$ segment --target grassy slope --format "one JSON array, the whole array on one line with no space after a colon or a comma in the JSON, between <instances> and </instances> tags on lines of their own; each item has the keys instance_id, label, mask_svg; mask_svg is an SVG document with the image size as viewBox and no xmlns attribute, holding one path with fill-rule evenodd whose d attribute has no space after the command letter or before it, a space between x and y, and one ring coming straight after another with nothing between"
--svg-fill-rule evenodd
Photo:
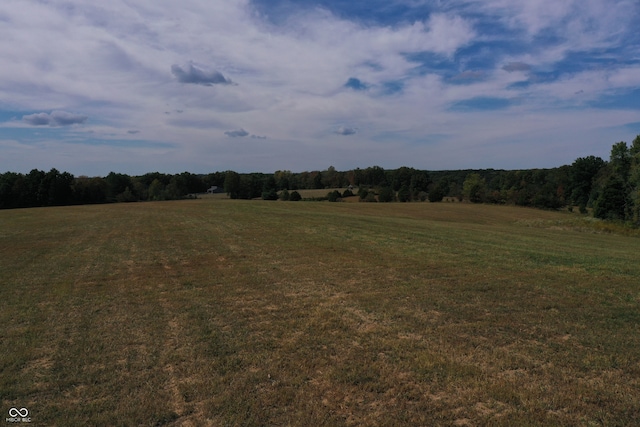
<instances>
[{"instance_id":1,"label":"grassy slope","mask_svg":"<svg viewBox=\"0 0 640 427\"><path fill-rule=\"evenodd\" d=\"M572 231L568 215L509 207L451 204L341 204L198 200L187 201L0 211L0 402L5 415L10 407L27 407L34 422L50 425L627 425L640 419L640 271L638 238Z\"/></svg>"}]
</instances>

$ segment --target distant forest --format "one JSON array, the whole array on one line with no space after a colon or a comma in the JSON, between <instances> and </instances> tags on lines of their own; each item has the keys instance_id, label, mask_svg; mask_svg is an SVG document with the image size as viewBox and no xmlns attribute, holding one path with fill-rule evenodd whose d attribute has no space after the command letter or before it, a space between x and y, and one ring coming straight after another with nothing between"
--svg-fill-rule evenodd
<instances>
[{"instance_id":1,"label":"distant forest","mask_svg":"<svg viewBox=\"0 0 640 427\"><path fill-rule=\"evenodd\" d=\"M551 169L505 170L484 169L479 170L431 171L402 167L390 171L377 166L341 172L330 166L327 170L296 173L286 170L270 174L227 171L204 174L181 173L173 175L156 172L135 176L111 172L105 177L74 176L67 172L33 170L27 174L8 172L0 175L0 209L87 204L168 200L191 198L208 191L225 192L232 199L300 200L299 189L321 189L352 188L341 192L330 190L326 196L314 200L340 201L343 197L356 196L363 202L441 202L445 198L476 203L509 204L547 209L577 208L583 213L591 212L596 218L623 221L636 226L640 226L640 134L629 147L625 141L613 144L609 161L593 156L576 159L572 164Z\"/></svg>"}]
</instances>

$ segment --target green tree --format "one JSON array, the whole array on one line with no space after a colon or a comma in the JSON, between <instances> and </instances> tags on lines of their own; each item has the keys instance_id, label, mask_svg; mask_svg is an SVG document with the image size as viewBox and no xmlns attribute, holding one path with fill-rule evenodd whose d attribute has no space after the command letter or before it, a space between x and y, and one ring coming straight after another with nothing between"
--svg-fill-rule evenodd
<instances>
[{"instance_id":1,"label":"green tree","mask_svg":"<svg viewBox=\"0 0 640 427\"><path fill-rule=\"evenodd\" d=\"M392 176L392 187L394 191L399 191L401 187L405 187L410 188L413 175L416 171L414 169L403 166L398 169L394 171L389 171Z\"/></svg>"},{"instance_id":2,"label":"green tree","mask_svg":"<svg viewBox=\"0 0 640 427\"><path fill-rule=\"evenodd\" d=\"M171 200L175 200L180 199L188 192L186 180L181 175L176 175L171 178L169 183L165 189L165 199Z\"/></svg>"},{"instance_id":3,"label":"green tree","mask_svg":"<svg viewBox=\"0 0 640 427\"><path fill-rule=\"evenodd\" d=\"M635 141L630 149L625 142L618 142L613 145L611 151L610 160L606 168L605 167L599 177L598 184L594 192L594 216L605 219L629 220L633 220L634 214L634 207L633 198L635 194L633 181L636 173L632 174L632 166L634 162L634 156L640 149L640 143Z\"/></svg>"},{"instance_id":4,"label":"green tree","mask_svg":"<svg viewBox=\"0 0 640 427\"><path fill-rule=\"evenodd\" d=\"M236 199L240 198L241 188L241 175L234 171L227 171L225 175L224 184L224 190L231 199Z\"/></svg>"},{"instance_id":5,"label":"green tree","mask_svg":"<svg viewBox=\"0 0 640 427\"><path fill-rule=\"evenodd\" d=\"M169 183L165 188L166 199L171 200L175 200L180 199L188 193L188 186L187 182L188 178L181 174L176 174L171 176Z\"/></svg>"},{"instance_id":6,"label":"green tree","mask_svg":"<svg viewBox=\"0 0 640 427\"><path fill-rule=\"evenodd\" d=\"M438 186L435 186L428 194L428 198L430 202L441 202L444 198L445 194L443 190Z\"/></svg>"},{"instance_id":7,"label":"green tree","mask_svg":"<svg viewBox=\"0 0 640 427\"><path fill-rule=\"evenodd\" d=\"M333 190L327 194L327 198L329 202L336 202L341 201L341 195L339 191L337 190Z\"/></svg>"},{"instance_id":8,"label":"green tree","mask_svg":"<svg viewBox=\"0 0 640 427\"><path fill-rule=\"evenodd\" d=\"M360 201L364 201L366 198L368 194L368 190L362 187L359 187L357 194L359 198Z\"/></svg>"},{"instance_id":9,"label":"green tree","mask_svg":"<svg viewBox=\"0 0 640 427\"><path fill-rule=\"evenodd\" d=\"M264 200L272 200L270 201L278 200L278 194L276 188L271 188L273 189L267 190L262 192L261 197Z\"/></svg>"},{"instance_id":10,"label":"green tree","mask_svg":"<svg viewBox=\"0 0 640 427\"><path fill-rule=\"evenodd\" d=\"M477 173L471 173L467 175L467 176L463 184L463 192L464 196L473 203L481 203L484 201L486 193L486 183L484 179Z\"/></svg>"},{"instance_id":11,"label":"green tree","mask_svg":"<svg viewBox=\"0 0 640 427\"><path fill-rule=\"evenodd\" d=\"M404 185L398 190L397 195L397 197L398 201L403 202L410 202L412 198L412 195L409 187L405 185Z\"/></svg>"},{"instance_id":12,"label":"green tree","mask_svg":"<svg viewBox=\"0 0 640 427\"><path fill-rule=\"evenodd\" d=\"M156 178L151 183L148 190L148 200L155 201L164 200L164 185L160 181L160 180Z\"/></svg>"},{"instance_id":13,"label":"green tree","mask_svg":"<svg viewBox=\"0 0 640 427\"><path fill-rule=\"evenodd\" d=\"M117 196L116 197L116 201L119 202L133 202L138 201L136 197L130 189L129 187L126 187L124 191Z\"/></svg>"},{"instance_id":14,"label":"green tree","mask_svg":"<svg viewBox=\"0 0 640 427\"><path fill-rule=\"evenodd\" d=\"M9 172L0 175L0 209L5 209L9 208L20 207L18 203L18 195L14 191L15 185L18 180L23 178L20 175L20 174Z\"/></svg>"},{"instance_id":15,"label":"green tree","mask_svg":"<svg viewBox=\"0 0 640 427\"><path fill-rule=\"evenodd\" d=\"M453 181L455 182L451 182L449 187L450 189L448 194L458 199L458 201L462 201L464 197L462 188L459 183L460 182Z\"/></svg>"},{"instance_id":16,"label":"green tree","mask_svg":"<svg viewBox=\"0 0 640 427\"><path fill-rule=\"evenodd\" d=\"M137 197L138 200L149 200L149 186L142 182L139 177L132 178L133 188L133 192Z\"/></svg>"},{"instance_id":17,"label":"green tree","mask_svg":"<svg viewBox=\"0 0 640 427\"><path fill-rule=\"evenodd\" d=\"M269 176L264 182L262 191L261 196L263 200L277 200L278 196L276 186L276 181L274 176Z\"/></svg>"},{"instance_id":18,"label":"green tree","mask_svg":"<svg viewBox=\"0 0 640 427\"><path fill-rule=\"evenodd\" d=\"M621 176L617 174L611 174L608 177L594 204L594 216L602 219L625 220L626 191L624 182Z\"/></svg>"},{"instance_id":19,"label":"green tree","mask_svg":"<svg viewBox=\"0 0 640 427\"><path fill-rule=\"evenodd\" d=\"M291 171L287 170L283 171L279 170L274 173L274 178L276 182L276 188L280 190L289 189L294 189L292 185L293 177Z\"/></svg>"},{"instance_id":20,"label":"green tree","mask_svg":"<svg viewBox=\"0 0 640 427\"><path fill-rule=\"evenodd\" d=\"M600 171L607 163L599 157L593 156L587 156L589 157L579 158L574 161L569 172L570 186L570 196L571 202L579 206L582 211L587 207L593 187L594 180Z\"/></svg>"},{"instance_id":21,"label":"green tree","mask_svg":"<svg viewBox=\"0 0 640 427\"><path fill-rule=\"evenodd\" d=\"M103 178L99 177L90 178L86 177L77 177L73 185L74 199L79 203L85 204L104 203L107 201L107 185Z\"/></svg>"},{"instance_id":22,"label":"green tree","mask_svg":"<svg viewBox=\"0 0 640 427\"><path fill-rule=\"evenodd\" d=\"M396 197L395 192L391 186L386 186L379 189L378 200L380 202L394 202ZM365 195L365 200L367 200L368 193L366 197Z\"/></svg>"},{"instance_id":23,"label":"green tree","mask_svg":"<svg viewBox=\"0 0 640 427\"><path fill-rule=\"evenodd\" d=\"M33 168L25 178L23 190L25 195L25 206L46 206L48 194L43 189L41 184L45 176L45 172Z\"/></svg>"},{"instance_id":24,"label":"green tree","mask_svg":"<svg viewBox=\"0 0 640 427\"><path fill-rule=\"evenodd\" d=\"M202 193L206 191L209 187L205 183L203 177L185 171L179 175L175 176L178 182L181 187L181 192L180 197L181 197L187 194Z\"/></svg>"},{"instance_id":25,"label":"green tree","mask_svg":"<svg viewBox=\"0 0 640 427\"><path fill-rule=\"evenodd\" d=\"M133 186L129 175L111 172L104 178L107 184L107 196L110 201L115 201L118 195L124 192L127 187L132 188Z\"/></svg>"},{"instance_id":26,"label":"green tree","mask_svg":"<svg viewBox=\"0 0 640 427\"><path fill-rule=\"evenodd\" d=\"M612 168L612 172L619 175L624 182L626 182L628 178L630 172L631 162L631 154L629 148L625 142L621 141L613 145L611 150L610 159L610 164Z\"/></svg>"},{"instance_id":27,"label":"green tree","mask_svg":"<svg viewBox=\"0 0 640 427\"><path fill-rule=\"evenodd\" d=\"M70 203L73 194L72 185L74 181L74 177L67 172L60 173L57 169L53 168L43 176L38 189L42 206L52 206L65 205Z\"/></svg>"},{"instance_id":28,"label":"green tree","mask_svg":"<svg viewBox=\"0 0 640 427\"><path fill-rule=\"evenodd\" d=\"M640 224L640 135L637 135L633 141L629 151L631 159L630 173L628 186L629 186L630 219L636 226Z\"/></svg>"},{"instance_id":29,"label":"green tree","mask_svg":"<svg viewBox=\"0 0 640 427\"><path fill-rule=\"evenodd\" d=\"M563 202L558 194L557 187L553 182L547 182L545 185L538 189L533 198L532 205L538 208L551 209L558 209L563 206Z\"/></svg>"},{"instance_id":30,"label":"green tree","mask_svg":"<svg viewBox=\"0 0 640 427\"><path fill-rule=\"evenodd\" d=\"M225 188L224 187L224 181L226 176L226 172L213 172L201 178L204 184L205 190L209 189L210 187L215 186L221 189Z\"/></svg>"},{"instance_id":31,"label":"green tree","mask_svg":"<svg viewBox=\"0 0 640 427\"><path fill-rule=\"evenodd\" d=\"M374 203L378 201L374 192L373 191L369 191L364 199L365 200L360 200L362 201L370 203ZM391 202L393 200L392 198Z\"/></svg>"},{"instance_id":32,"label":"green tree","mask_svg":"<svg viewBox=\"0 0 640 427\"><path fill-rule=\"evenodd\" d=\"M316 189L320 189L324 188L322 176L322 172L318 172L314 175L313 180L313 188Z\"/></svg>"},{"instance_id":33,"label":"green tree","mask_svg":"<svg viewBox=\"0 0 640 427\"><path fill-rule=\"evenodd\" d=\"M336 170L334 166L329 166L327 170L322 173L322 181L324 188L330 188L341 187L342 182L341 181L341 173Z\"/></svg>"},{"instance_id":34,"label":"green tree","mask_svg":"<svg viewBox=\"0 0 640 427\"><path fill-rule=\"evenodd\" d=\"M302 198L298 191L295 191L295 190L291 192L289 200L292 201L300 201Z\"/></svg>"},{"instance_id":35,"label":"green tree","mask_svg":"<svg viewBox=\"0 0 640 427\"><path fill-rule=\"evenodd\" d=\"M422 192L428 193L432 181L428 173L423 171L414 171L411 177L410 184L410 190L412 199L417 199L420 197L418 195Z\"/></svg>"},{"instance_id":36,"label":"green tree","mask_svg":"<svg viewBox=\"0 0 640 427\"><path fill-rule=\"evenodd\" d=\"M384 186L388 185L387 182L385 171L382 167L377 166L373 166L361 171L360 181L359 184L373 186Z\"/></svg>"}]
</instances>

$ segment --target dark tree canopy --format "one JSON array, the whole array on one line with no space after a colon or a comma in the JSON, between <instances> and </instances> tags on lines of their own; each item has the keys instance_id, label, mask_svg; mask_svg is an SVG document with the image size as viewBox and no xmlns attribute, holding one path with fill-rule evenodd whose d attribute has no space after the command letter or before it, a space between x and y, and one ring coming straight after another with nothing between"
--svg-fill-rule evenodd
<instances>
[{"instance_id":1,"label":"dark tree canopy","mask_svg":"<svg viewBox=\"0 0 640 427\"><path fill-rule=\"evenodd\" d=\"M0 209L77 204L145 201L179 199L202 193L213 187L223 189L231 199L300 200L299 189L343 188L349 186L358 186L357 194L361 202L410 202L425 201L438 202L446 198L481 203L511 204L549 209L577 205L584 214L591 208L595 217L623 221L640 226L640 134L630 144L619 142L612 145L609 162L595 156L578 157L572 164L551 169L509 170L472 170L426 171L404 166L397 169L386 170L379 166L340 171L331 165L327 170L295 173L288 170L279 170L272 174L258 173L239 173L231 170L200 175L187 172L172 175L154 171L136 177L112 171L105 177L75 177L67 172L61 172L54 168L47 172L34 169L27 174L8 172L0 174ZM342 192L332 190L322 199L339 200L353 194L349 189Z\"/></svg>"}]
</instances>

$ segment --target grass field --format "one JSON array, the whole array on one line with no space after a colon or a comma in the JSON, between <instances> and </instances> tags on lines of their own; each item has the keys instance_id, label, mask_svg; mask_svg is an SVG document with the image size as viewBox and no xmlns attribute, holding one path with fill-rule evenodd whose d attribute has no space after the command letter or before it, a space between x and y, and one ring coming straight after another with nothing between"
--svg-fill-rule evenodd
<instances>
[{"instance_id":1,"label":"grass field","mask_svg":"<svg viewBox=\"0 0 640 427\"><path fill-rule=\"evenodd\" d=\"M0 403L5 418L10 408L28 408L33 425L335 426L346 425L387 426L618 426L637 425L640 419L640 238L595 231L607 230L576 215L511 207L444 203L388 204L199 200L0 211Z\"/></svg>"}]
</instances>

